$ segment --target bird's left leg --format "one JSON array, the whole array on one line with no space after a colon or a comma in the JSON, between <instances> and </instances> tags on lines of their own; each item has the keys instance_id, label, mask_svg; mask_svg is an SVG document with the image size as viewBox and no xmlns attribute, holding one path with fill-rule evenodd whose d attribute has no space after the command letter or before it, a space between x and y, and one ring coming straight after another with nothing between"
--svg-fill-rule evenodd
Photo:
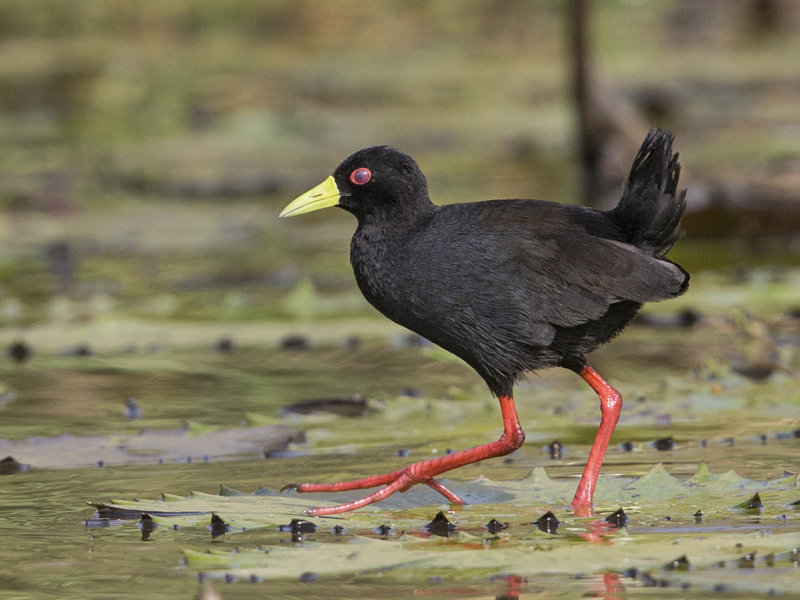
<instances>
[{"instance_id":1,"label":"bird's left leg","mask_svg":"<svg viewBox=\"0 0 800 600\"><path fill-rule=\"evenodd\" d=\"M519 422L512 395L499 397L503 420L503 433L498 440L469 449L414 463L400 470L390 473L372 476L352 481L323 484L289 484L281 490L294 489L299 493L314 492L335 492L374 487L382 485L383 487L360 499L332 507L321 507L308 509L305 513L314 516L334 514L356 509L383 499L397 492L405 491L417 483L423 483L445 496L451 503L464 505L464 501L440 483L434 477L449 470L486 459L506 455L519 448L526 438Z\"/></svg>"}]
</instances>

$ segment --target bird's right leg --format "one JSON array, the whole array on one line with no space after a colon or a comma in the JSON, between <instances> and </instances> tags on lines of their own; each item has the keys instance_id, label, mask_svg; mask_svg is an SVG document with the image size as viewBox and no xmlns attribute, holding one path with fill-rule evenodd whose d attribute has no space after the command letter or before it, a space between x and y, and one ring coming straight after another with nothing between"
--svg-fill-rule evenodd
<instances>
[{"instance_id":1,"label":"bird's right leg","mask_svg":"<svg viewBox=\"0 0 800 600\"><path fill-rule=\"evenodd\" d=\"M570 505L578 516L591 516L594 492L601 468L612 434L620 416L622 405L622 398L619 392L588 365L584 365L577 373L593 388L600 398L601 412L601 421L583 473L573 499Z\"/></svg>"}]
</instances>

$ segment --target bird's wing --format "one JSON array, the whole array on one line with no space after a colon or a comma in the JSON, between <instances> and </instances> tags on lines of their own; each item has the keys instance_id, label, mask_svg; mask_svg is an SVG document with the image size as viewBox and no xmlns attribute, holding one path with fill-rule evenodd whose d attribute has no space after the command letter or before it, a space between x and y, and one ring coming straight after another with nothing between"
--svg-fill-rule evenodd
<instances>
[{"instance_id":1,"label":"bird's wing","mask_svg":"<svg viewBox=\"0 0 800 600\"><path fill-rule=\"evenodd\" d=\"M601 318L613 303L625 300L643 302L664 299L677 294L686 276L676 265L645 253L632 245L590 234L559 205L537 202L535 210L529 203L513 204L498 222L492 221L491 212L481 212L476 223L460 218L452 221L460 224L459 228L436 228L450 243L444 244L439 237L436 253L427 253L419 260L429 260L426 270L427 286L436 293L467 304L478 318L491 317L493 325L513 330L522 326L528 335L547 343L555 333L552 327L570 327Z\"/></svg>"}]
</instances>

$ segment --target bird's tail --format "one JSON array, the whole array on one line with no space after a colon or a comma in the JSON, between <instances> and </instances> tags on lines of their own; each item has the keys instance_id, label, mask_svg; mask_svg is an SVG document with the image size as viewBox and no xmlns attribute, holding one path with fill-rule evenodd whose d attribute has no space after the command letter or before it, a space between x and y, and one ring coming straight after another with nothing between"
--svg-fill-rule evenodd
<instances>
[{"instance_id":1,"label":"bird's tail","mask_svg":"<svg viewBox=\"0 0 800 600\"><path fill-rule=\"evenodd\" d=\"M661 256L665 255L681 235L680 222L686 206L685 190L676 194L680 171L677 153L672 152L673 135L668 131L652 128L648 133L634 160L619 203L610 213L628 237L630 243Z\"/></svg>"}]
</instances>

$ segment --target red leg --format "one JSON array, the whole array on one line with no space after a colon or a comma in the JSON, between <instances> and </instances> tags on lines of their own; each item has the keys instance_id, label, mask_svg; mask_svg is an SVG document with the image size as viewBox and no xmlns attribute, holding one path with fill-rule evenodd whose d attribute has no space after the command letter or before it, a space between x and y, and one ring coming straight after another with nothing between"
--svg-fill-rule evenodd
<instances>
[{"instance_id":1,"label":"red leg","mask_svg":"<svg viewBox=\"0 0 800 600\"><path fill-rule=\"evenodd\" d=\"M503 433L497 441L439 457L411 464L405 468L391 473L367 477L358 480L328 484L290 484L282 489L296 489L299 493L312 492L333 492L374 487L380 485L384 487L358 500L332 507L311 508L305 512L310 515L315 516L333 514L353 510L383 499L397 492L403 492L418 483L426 484L443 495L451 502L464 505L464 501L433 478L438 475L449 470L486 459L506 455L519 448L526 438L519 423L512 396L500 396L500 401L504 428Z\"/></svg>"},{"instance_id":2,"label":"red leg","mask_svg":"<svg viewBox=\"0 0 800 600\"><path fill-rule=\"evenodd\" d=\"M583 473L571 505L577 516L591 516L593 495L603 460L612 434L620 415L622 404L622 398L619 392L604 380L598 373L588 366L584 366L579 374L595 391L600 398L601 408L601 421Z\"/></svg>"}]
</instances>

